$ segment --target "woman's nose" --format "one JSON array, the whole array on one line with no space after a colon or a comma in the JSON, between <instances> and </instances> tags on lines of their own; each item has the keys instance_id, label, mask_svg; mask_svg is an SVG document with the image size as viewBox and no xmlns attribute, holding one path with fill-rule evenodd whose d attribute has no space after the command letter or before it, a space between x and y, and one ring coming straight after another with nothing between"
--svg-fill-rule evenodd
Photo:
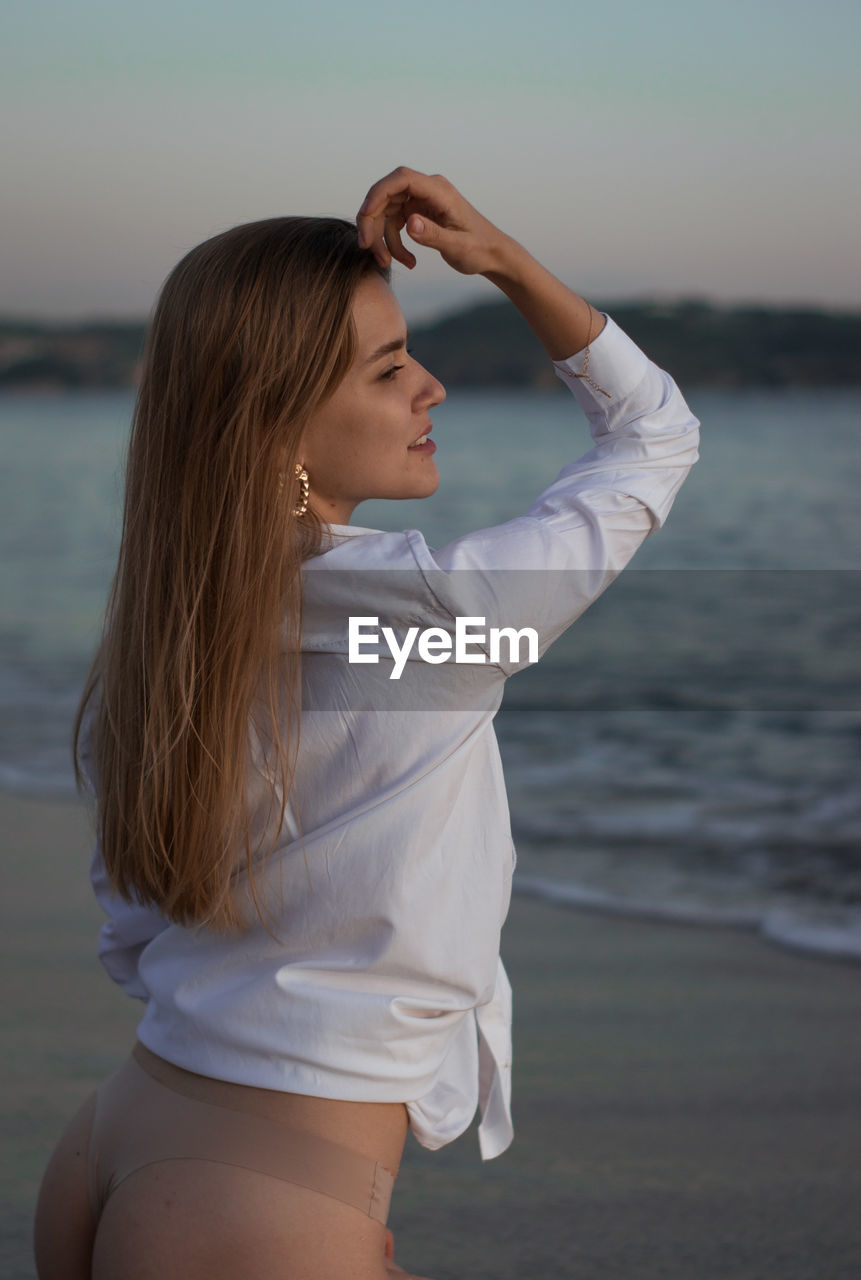
<instances>
[{"instance_id":1,"label":"woman's nose","mask_svg":"<svg viewBox=\"0 0 861 1280\"><path fill-rule=\"evenodd\" d=\"M427 403L428 408L443 403L446 397L446 390L442 384L422 366L420 367L424 376L421 388L420 398Z\"/></svg>"}]
</instances>

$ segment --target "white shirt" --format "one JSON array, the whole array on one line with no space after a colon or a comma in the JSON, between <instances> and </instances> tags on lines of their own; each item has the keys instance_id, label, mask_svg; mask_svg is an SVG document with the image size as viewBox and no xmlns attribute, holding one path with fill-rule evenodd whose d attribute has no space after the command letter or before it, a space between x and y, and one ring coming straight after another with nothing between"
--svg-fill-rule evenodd
<instances>
[{"instance_id":1,"label":"white shirt","mask_svg":"<svg viewBox=\"0 0 861 1280\"><path fill-rule=\"evenodd\" d=\"M98 847L91 866L95 894L110 918L100 932L99 955L107 971L127 992L148 1002L137 1032L144 1045L185 1069L234 1082L337 1099L406 1103L413 1134L424 1147L436 1149L463 1133L480 1105L479 1145L484 1160L500 1154L511 1143L511 991L499 954L500 931L508 910L515 859L504 780L493 723L507 677L527 664L503 645L497 661L425 663L414 646L398 681L386 643L364 648L379 655L377 664L349 662L348 617L374 616L401 638L409 625L454 633L456 617L484 617L487 627L533 627L542 653L606 587L649 533L663 524L678 489L697 457L698 425L673 382L610 320L591 346L589 374L609 398L580 378L582 354L554 365L587 415L595 447L564 469L523 515L432 550L416 529L395 533L335 524L327 550L303 566L303 709L294 806L289 804L276 855L255 881L264 894L274 940L259 923L237 940L167 922L155 909L125 904L109 887ZM260 794L259 834L266 830L265 789ZM487 644L471 648L474 655L491 654Z\"/></svg>"}]
</instances>

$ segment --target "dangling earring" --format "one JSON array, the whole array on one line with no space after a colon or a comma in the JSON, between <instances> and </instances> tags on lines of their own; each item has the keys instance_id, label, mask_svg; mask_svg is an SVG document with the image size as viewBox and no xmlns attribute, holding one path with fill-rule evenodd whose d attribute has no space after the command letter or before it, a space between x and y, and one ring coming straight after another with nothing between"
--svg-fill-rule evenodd
<instances>
[{"instance_id":1,"label":"dangling earring","mask_svg":"<svg viewBox=\"0 0 861 1280\"><path fill-rule=\"evenodd\" d=\"M309 491L309 482L308 473L300 463L295 463L294 474L298 477L300 485L300 506L293 508L292 515L299 517L304 515L308 507ZM279 490L283 490L284 484L284 477L281 473L279 476Z\"/></svg>"},{"instance_id":2,"label":"dangling earring","mask_svg":"<svg viewBox=\"0 0 861 1280\"><path fill-rule=\"evenodd\" d=\"M299 517L303 516L307 510L309 497L309 482L308 473L300 463L296 463L295 468L295 475L298 477L300 485L300 505L293 509L293 515Z\"/></svg>"}]
</instances>

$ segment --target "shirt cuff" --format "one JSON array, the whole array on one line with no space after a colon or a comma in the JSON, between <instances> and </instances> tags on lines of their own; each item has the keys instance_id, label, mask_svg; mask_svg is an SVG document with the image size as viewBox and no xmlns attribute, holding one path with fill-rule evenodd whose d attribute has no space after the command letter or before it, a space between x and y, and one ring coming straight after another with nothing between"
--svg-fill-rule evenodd
<instances>
[{"instance_id":1,"label":"shirt cuff","mask_svg":"<svg viewBox=\"0 0 861 1280\"><path fill-rule=\"evenodd\" d=\"M585 350L564 360L553 361L555 373L568 387L589 417L606 415L611 405L631 393L645 377L650 363L647 356L610 317L606 315L606 324L601 332L589 345L588 369L586 365Z\"/></svg>"}]
</instances>

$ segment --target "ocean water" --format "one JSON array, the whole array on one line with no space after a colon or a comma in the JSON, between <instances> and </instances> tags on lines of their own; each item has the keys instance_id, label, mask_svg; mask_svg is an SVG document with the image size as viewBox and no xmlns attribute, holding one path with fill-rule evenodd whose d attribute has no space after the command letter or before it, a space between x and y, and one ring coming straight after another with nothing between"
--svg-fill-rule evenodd
<instances>
[{"instance_id":1,"label":"ocean water","mask_svg":"<svg viewBox=\"0 0 861 1280\"><path fill-rule=\"evenodd\" d=\"M776 942L861 959L861 391L769 391L693 391L687 398L703 423L702 455L661 532L647 540L623 575L532 669L511 678L496 724L507 777L518 858L515 889L579 906L758 929ZM131 392L0 396L0 786L20 792L71 797L74 792L68 744L72 717L97 637L119 539L124 448L132 407ZM431 546L519 514L559 470L591 445L577 404L562 393L454 391L433 416L441 489L426 502L363 504L353 516L356 524L389 529L421 528Z\"/></svg>"}]
</instances>

